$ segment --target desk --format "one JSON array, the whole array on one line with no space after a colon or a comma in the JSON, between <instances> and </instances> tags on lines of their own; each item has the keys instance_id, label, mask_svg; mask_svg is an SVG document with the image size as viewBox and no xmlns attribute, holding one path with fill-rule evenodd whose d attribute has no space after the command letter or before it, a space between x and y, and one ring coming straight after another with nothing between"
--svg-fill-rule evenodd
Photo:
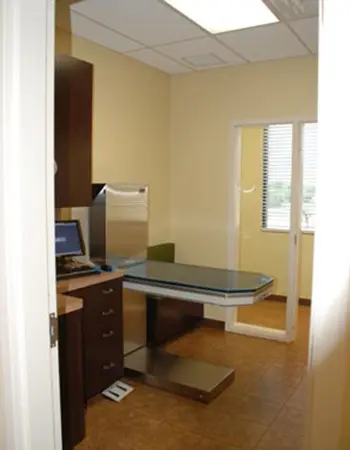
<instances>
[{"instance_id":1,"label":"desk","mask_svg":"<svg viewBox=\"0 0 350 450\"><path fill-rule=\"evenodd\" d=\"M59 352L61 407L63 450L71 450L85 437L85 405L88 399L105 389L123 374L122 329L122 309L121 280L123 273L119 271L63 280L57 282L57 307L59 318Z\"/></svg>"},{"instance_id":2,"label":"desk","mask_svg":"<svg viewBox=\"0 0 350 450\"><path fill-rule=\"evenodd\" d=\"M269 296L273 289L273 279L261 274L221 269L216 269L182 264L153 261L144 261L125 268L123 287L127 289L158 297L160 302L164 298L172 298L189 302L214 305L222 307L229 307L250 305ZM124 358L124 365L127 375L134 377L148 384L207 403L221 393L234 379L234 369L227 367L215 365L189 358L185 358L170 354L161 348L142 347Z\"/></svg>"}]
</instances>

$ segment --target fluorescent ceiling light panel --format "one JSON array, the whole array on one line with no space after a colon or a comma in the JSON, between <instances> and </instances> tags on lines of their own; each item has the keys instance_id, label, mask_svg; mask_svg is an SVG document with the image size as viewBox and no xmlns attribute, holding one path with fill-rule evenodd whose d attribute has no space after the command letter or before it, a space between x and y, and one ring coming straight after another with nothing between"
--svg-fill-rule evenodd
<instances>
[{"instance_id":1,"label":"fluorescent ceiling light panel","mask_svg":"<svg viewBox=\"0 0 350 450\"><path fill-rule=\"evenodd\" d=\"M165 2L208 31L214 34L278 22L279 20L263 2L262 0L165 0Z\"/></svg>"}]
</instances>

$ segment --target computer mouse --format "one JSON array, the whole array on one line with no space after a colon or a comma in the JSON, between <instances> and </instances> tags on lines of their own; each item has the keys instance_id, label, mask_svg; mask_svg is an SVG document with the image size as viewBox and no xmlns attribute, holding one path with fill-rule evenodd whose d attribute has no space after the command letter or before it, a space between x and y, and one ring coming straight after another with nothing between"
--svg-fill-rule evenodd
<instances>
[{"instance_id":1,"label":"computer mouse","mask_svg":"<svg viewBox=\"0 0 350 450\"><path fill-rule=\"evenodd\" d=\"M102 271L111 272L115 270L116 269L112 266L107 264L104 264L100 266L100 267Z\"/></svg>"}]
</instances>

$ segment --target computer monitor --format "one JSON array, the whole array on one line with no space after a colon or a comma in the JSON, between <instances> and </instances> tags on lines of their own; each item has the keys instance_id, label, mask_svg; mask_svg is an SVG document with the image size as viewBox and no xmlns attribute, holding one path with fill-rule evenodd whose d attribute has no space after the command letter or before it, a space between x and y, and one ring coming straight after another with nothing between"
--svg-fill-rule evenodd
<instances>
[{"instance_id":1,"label":"computer monitor","mask_svg":"<svg viewBox=\"0 0 350 450\"><path fill-rule=\"evenodd\" d=\"M56 257L60 257L79 256L85 255L85 249L84 242L79 221L77 220L71 220L67 221L56 221L55 226L55 245Z\"/></svg>"}]
</instances>

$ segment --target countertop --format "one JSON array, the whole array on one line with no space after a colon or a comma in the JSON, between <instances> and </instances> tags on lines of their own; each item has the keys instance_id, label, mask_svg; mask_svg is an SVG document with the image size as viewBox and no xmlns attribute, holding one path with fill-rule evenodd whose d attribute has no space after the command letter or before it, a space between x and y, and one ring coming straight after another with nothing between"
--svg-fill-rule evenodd
<instances>
[{"instance_id":1,"label":"countertop","mask_svg":"<svg viewBox=\"0 0 350 450\"><path fill-rule=\"evenodd\" d=\"M58 316L65 315L71 313L80 309L82 309L83 305L83 299L57 293L57 310Z\"/></svg>"},{"instance_id":2,"label":"countertop","mask_svg":"<svg viewBox=\"0 0 350 450\"><path fill-rule=\"evenodd\" d=\"M83 299L65 294L94 285L120 278L125 274L120 270L116 270L112 272L104 272L99 274L68 279L58 281L56 285L57 287L57 307L58 315L65 315L83 308Z\"/></svg>"}]
</instances>

